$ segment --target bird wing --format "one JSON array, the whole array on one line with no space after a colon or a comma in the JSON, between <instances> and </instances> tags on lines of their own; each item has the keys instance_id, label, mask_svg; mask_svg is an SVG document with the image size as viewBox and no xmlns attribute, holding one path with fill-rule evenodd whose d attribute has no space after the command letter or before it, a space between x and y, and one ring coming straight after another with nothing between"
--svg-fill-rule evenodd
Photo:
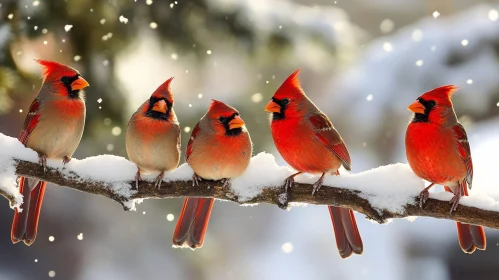
<instances>
[{"instance_id":1,"label":"bird wing","mask_svg":"<svg viewBox=\"0 0 499 280\"><path fill-rule=\"evenodd\" d=\"M34 129L38 123L40 116L39 107L40 109L40 103L36 98L32 103L30 107L24 123L23 129L20 134L19 139L24 145L27 145L28 140L31 133Z\"/></svg>"},{"instance_id":2,"label":"bird wing","mask_svg":"<svg viewBox=\"0 0 499 280\"><path fill-rule=\"evenodd\" d=\"M462 159L466 166L467 172L466 180L470 189L471 189L472 185L473 171L473 166L470 148L466 132L463 126L459 123L453 126L453 131L456 137L457 142L458 151Z\"/></svg>"},{"instance_id":3,"label":"bird wing","mask_svg":"<svg viewBox=\"0 0 499 280\"><path fill-rule=\"evenodd\" d=\"M322 113L318 113L320 114L315 114L309 117L309 121L311 122L316 137L328 148L342 161L343 165L347 170L351 170L351 161L349 153L345 144L342 138L326 115Z\"/></svg>"},{"instance_id":4,"label":"bird wing","mask_svg":"<svg viewBox=\"0 0 499 280\"><path fill-rule=\"evenodd\" d=\"M192 152L192 146L193 142L195 139L200 130L199 126L199 122L194 128L189 139L186 151L185 159L187 162Z\"/></svg>"}]
</instances>

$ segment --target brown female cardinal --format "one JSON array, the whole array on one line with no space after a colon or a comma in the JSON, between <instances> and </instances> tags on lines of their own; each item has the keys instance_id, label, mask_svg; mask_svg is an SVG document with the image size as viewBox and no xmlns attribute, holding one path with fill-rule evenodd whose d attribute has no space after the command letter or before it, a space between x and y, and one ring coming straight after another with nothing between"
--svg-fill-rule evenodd
<instances>
[{"instance_id":1,"label":"brown female cardinal","mask_svg":"<svg viewBox=\"0 0 499 280\"><path fill-rule=\"evenodd\" d=\"M271 132L275 145L285 161L298 172L288 177L284 183L286 190L293 185L295 175L303 173L321 174L320 178L314 185L313 194L321 187L324 177L327 173L338 175L338 170L342 164L346 170L350 170L351 161L347 148L340 135L326 115L307 97L302 89L298 78L299 70L297 70L284 81L265 108L265 110L272 113L271 124ZM341 257L346 258L352 255L352 253L363 254L363 245L352 209L348 209L329 206L329 210L333 225L338 249Z\"/></svg>"},{"instance_id":2,"label":"brown female cardinal","mask_svg":"<svg viewBox=\"0 0 499 280\"><path fill-rule=\"evenodd\" d=\"M37 96L32 103L24 123L24 126L19 139L25 146L38 152L40 164L45 168L47 158L61 160L65 163L69 162L81 139L84 127L86 109L85 108L83 89L89 85L87 81L81 77L78 71L68 66L55 62L43 60L36 61L44 67L43 83ZM22 240L26 245L30 245L35 241L40 213L46 182L20 177L19 191L23 196L23 212L15 211L11 233L11 242L16 243Z\"/></svg>"},{"instance_id":3,"label":"brown female cardinal","mask_svg":"<svg viewBox=\"0 0 499 280\"><path fill-rule=\"evenodd\" d=\"M160 188L165 171L169 171L176 168L179 162L180 156L180 127L173 109L173 105L174 99L170 89L170 84L173 77L166 81L156 89L148 100L144 102L132 116L128 125L126 137L126 148L129 159L137 165L136 184L138 190L138 184L141 179L141 172L160 172L155 181L155 187Z\"/></svg>"},{"instance_id":4,"label":"brown female cardinal","mask_svg":"<svg viewBox=\"0 0 499 280\"><path fill-rule=\"evenodd\" d=\"M451 213L457 209L460 197L468 194L467 187L472 188L473 167L469 143L465 129L458 121L450 98L456 90L455 86L450 85L437 88L427 92L422 95L407 108L415 114L407 129L406 136L406 153L409 164L416 175L431 183L428 187L423 190L420 195L420 208L430 196L428 190L435 184L444 185L446 191L452 192L454 196L451 200ZM460 246L465 253L473 253L475 249L486 250L486 240L483 227L465 224L457 222L458 237Z\"/></svg>"},{"instance_id":5,"label":"brown female cardinal","mask_svg":"<svg viewBox=\"0 0 499 280\"><path fill-rule=\"evenodd\" d=\"M194 128L188 143L186 154L186 160L193 170L193 185L197 185L199 180L205 179L210 180L223 180L224 186L230 186L230 179L242 175L249 165L252 153L252 143L244 122L239 115L238 111L222 102L212 99L209 109ZM186 198L173 235L173 245L178 246L187 246L193 249L202 247L214 201L210 198Z\"/></svg>"}]
</instances>

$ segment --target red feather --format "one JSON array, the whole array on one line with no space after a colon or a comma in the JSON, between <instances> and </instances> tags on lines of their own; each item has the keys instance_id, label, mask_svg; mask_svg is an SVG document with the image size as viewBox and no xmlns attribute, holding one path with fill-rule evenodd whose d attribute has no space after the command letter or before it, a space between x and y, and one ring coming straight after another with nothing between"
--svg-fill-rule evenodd
<instances>
[{"instance_id":1,"label":"red feather","mask_svg":"<svg viewBox=\"0 0 499 280\"><path fill-rule=\"evenodd\" d=\"M470 147L465 129L459 122L453 128L456 138L458 142L458 147L459 153L464 162L466 166L467 172L466 180L470 189L471 189L472 185L473 171L473 167L471 154Z\"/></svg>"},{"instance_id":2,"label":"red feather","mask_svg":"<svg viewBox=\"0 0 499 280\"><path fill-rule=\"evenodd\" d=\"M328 148L342 161L343 165L347 170L351 170L351 161L349 153L345 144L340 135L335 128L327 116L322 113L318 114L312 115L309 119L314 129L315 136Z\"/></svg>"},{"instance_id":3,"label":"red feather","mask_svg":"<svg viewBox=\"0 0 499 280\"><path fill-rule=\"evenodd\" d=\"M24 123L23 129L19 138L20 142L21 142L25 145L27 145L28 140L31 133L36 126L38 122L40 117L39 110L40 103L35 99L32 103L30 107Z\"/></svg>"},{"instance_id":4,"label":"red feather","mask_svg":"<svg viewBox=\"0 0 499 280\"><path fill-rule=\"evenodd\" d=\"M194 128L191 134L191 136L188 142L187 148L186 151L185 160L188 161L190 154L191 156L192 150L192 145L194 140L199 132L200 128L199 127L199 122Z\"/></svg>"}]
</instances>

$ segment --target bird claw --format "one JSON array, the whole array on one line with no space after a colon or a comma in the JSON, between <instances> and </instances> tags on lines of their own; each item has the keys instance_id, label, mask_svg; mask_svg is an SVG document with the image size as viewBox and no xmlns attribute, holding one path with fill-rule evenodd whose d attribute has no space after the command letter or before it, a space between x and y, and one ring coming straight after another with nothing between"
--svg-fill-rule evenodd
<instances>
[{"instance_id":1,"label":"bird claw","mask_svg":"<svg viewBox=\"0 0 499 280\"><path fill-rule=\"evenodd\" d=\"M320 180L316 181L313 185L313 189L312 194L313 195L319 190L320 190L321 187L323 183L325 174L324 172L319 179Z\"/></svg>"},{"instance_id":2,"label":"bird claw","mask_svg":"<svg viewBox=\"0 0 499 280\"><path fill-rule=\"evenodd\" d=\"M228 188L232 187L231 186L231 179L229 178L226 178L222 179L223 184L222 187L227 189Z\"/></svg>"},{"instance_id":3,"label":"bird claw","mask_svg":"<svg viewBox=\"0 0 499 280\"><path fill-rule=\"evenodd\" d=\"M71 161L71 157L67 156L64 156L63 159L63 163L64 165L70 162Z\"/></svg>"},{"instance_id":4,"label":"bird claw","mask_svg":"<svg viewBox=\"0 0 499 280\"><path fill-rule=\"evenodd\" d=\"M156 177L155 184L155 188L157 188L159 190L161 187L162 182L164 175L164 171L163 171Z\"/></svg>"},{"instance_id":5,"label":"bird claw","mask_svg":"<svg viewBox=\"0 0 499 280\"><path fill-rule=\"evenodd\" d=\"M286 178L283 185L285 190L285 193L288 193L288 190L293 186L294 182L294 177L291 176Z\"/></svg>"},{"instance_id":6,"label":"bird claw","mask_svg":"<svg viewBox=\"0 0 499 280\"><path fill-rule=\"evenodd\" d=\"M461 197L461 193L459 191L458 193L453 196L453 198L448 202L452 204L450 212L450 215L452 215L452 213L456 211L458 206L459 206L459 201Z\"/></svg>"},{"instance_id":7,"label":"bird claw","mask_svg":"<svg viewBox=\"0 0 499 280\"><path fill-rule=\"evenodd\" d=\"M139 186L139 182L142 180L140 172L140 169L138 169L135 177L135 189L138 190Z\"/></svg>"},{"instance_id":8,"label":"bird claw","mask_svg":"<svg viewBox=\"0 0 499 280\"><path fill-rule=\"evenodd\" d=\"M194 173L192 177L192 181L193 181L192 185L193 187L197 187L199 186L199 182L203 179L200 177L195 173Z\"/></svg>"},{"instance_id":9,"label":"bird claw","mask_svg":"<svg viewBox=\"0 0 499 280\"><path fill-rule=\"evenodd\" d=\"M313 184L313 188L312 195L314 195L319 189L320 191L321 185L322 187L322 182L318 182L320 181L316 182Z\"/></svg>"},{"instance_id":10,"label":"bird claw","mask_svg":"<svg viewBox=\"0 0 499 280\"><path fill-rule=\"evenodd\" d=\"M423 206L426 202L429 197L429 191L426 189L422 190L419 196L419 205L422 210Z\"/></svg>"},{"instance_id":11,"label":"bird claw","mask_svg":"<svg viewBox=\"0 0 499 280\"><path fill-rule=\"evenodd\" d=\"M47 168L46 164L47 160L47 156L43 154L39 153L38 154L39 159L39 163L43 168L43 172L45 173Z\"/></svg>"}]
</instances>

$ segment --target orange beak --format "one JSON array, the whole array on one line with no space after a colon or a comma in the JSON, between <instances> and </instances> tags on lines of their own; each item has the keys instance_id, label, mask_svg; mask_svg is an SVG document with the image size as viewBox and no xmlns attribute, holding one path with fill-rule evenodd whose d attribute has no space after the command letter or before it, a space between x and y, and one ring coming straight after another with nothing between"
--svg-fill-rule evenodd
<instances>
[{"instance_id":1,"label":"orange beak","mask_svg":"<svg viewBox=\"0 0 499 280\"><path fill-rule=\"evenodd\" d=\"M423 104L422 104L417 100L411 104L410 105L407 109L415 113L424 114L425 112L425 108Z\"/></svg>"},{"instance_id":2,"label":"orange beak","mask_svg":"<svg viewBox=\"0 0 499 280\"><path fill-rule=\"evenodd\" d=\"M235 116L229 123L229 129L232 129L239 128L245 125L245 123L239 116Z\"/></svg>"},{"instance_id":3,"label":"orange beak","mask_svg":"<svg viewBox=\"0 0 499 280\"><path fill-rule=\"evenodd\" d=\"M84 79L80 76L71 84L71 89L74 90L79 90L89 86L89 83Z\"/></svg>"},{"instance_id":4,"label":"orange beak","mask_svg":"<svg viewBox=\"0 0 499 280\"><path fill-rule=\"evenodd\" d=\"M156 102L153 107L152 110L160 113L166 114L167 110L167 102L166 104L165 100L160 100Z\"/></svg>"},{"instance_id":5,"label":"orange beak","mask_svg":"<svg viewBox=\"0 0 499 280\"><path fill-rule=\"evenodd\" d=\"M276 112L276 113L281 111L281 107L278 104L271 100L267 105L266 104L265 111L267 111L272 113Z\"/></svg>"}]
</instances>

